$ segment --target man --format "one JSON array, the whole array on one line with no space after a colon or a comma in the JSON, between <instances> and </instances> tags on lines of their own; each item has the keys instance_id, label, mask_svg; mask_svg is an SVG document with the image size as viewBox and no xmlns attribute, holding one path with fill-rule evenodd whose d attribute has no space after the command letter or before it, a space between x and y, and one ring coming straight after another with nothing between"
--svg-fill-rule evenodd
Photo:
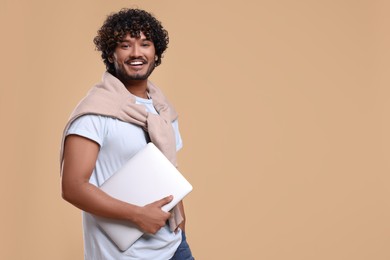
<instances>
[{"instance_id":1,"label":"man","mask_svg":"<svg viewBox=\"0 0 390 260\"><path fill-rule=\"evenodd\" d=\"M169 41L168 34L159 21L147 12L139 9L123 9L117 13L109 15L93 41L100 52L107 69L101 82L94 86L74 110L64 131L61 153L62 181L62 197L83 211L83 219L85 259L97 260L118 259L138 259L169 260L194 259L185 238L185 217L182 201L169 213L160 208L172 200L171 195L146 206L141 207L116 200L97 188L124 164L130 158L151 141L175 164L176 160L176 151L182 147L176 112L159 89L148 80L155 67L161 63L162 55L166 49ZM98 226L93 215L129 221L135 224L146 233L124 252L120 251Z\"/></svg>"}]
</instances>

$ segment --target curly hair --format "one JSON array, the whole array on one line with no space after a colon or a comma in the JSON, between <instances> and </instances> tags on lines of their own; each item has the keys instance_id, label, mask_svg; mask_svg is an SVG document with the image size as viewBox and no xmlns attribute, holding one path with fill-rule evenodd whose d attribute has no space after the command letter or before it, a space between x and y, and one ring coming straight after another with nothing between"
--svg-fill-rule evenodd
<instances>
[{"instance_id":1,"label":"curly hair","mask_svg":"<svg viewBox=\"0 0 390 260\"><path fill-rule=\"evenodd\" d=\"M164 51L168 48L169 39L168 32L162 27L161 23L151 14L141 9L121 9L119 12L109 15L102 26L98 31L96 36L93 41L98 51L101 51L101 56L106 66L107 71L115 75L115 69L114 64L110 63L109 59L113 54L119 42L125 38L128 33L132 37L139 38L142 31L146 38L154 43L155 50L157 58L155 62L155 66L161 65L161 61Z\"/></svg>"}]
</instances>

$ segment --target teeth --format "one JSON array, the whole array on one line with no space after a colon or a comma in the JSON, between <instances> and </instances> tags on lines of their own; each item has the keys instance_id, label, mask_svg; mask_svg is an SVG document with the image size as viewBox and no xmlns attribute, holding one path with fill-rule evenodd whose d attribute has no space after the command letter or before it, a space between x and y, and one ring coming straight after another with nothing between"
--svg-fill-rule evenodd
<instances>
[{"instance_id":1,"label":"teeth","mask_svg":"<svg viewBox=\"0 0 390 260\"><path fill-rule=\"evenodd\" d=\"M129 64L134 65L141 65L144 63L140 61L134 61Z\"/></svg>"}]
</instances>

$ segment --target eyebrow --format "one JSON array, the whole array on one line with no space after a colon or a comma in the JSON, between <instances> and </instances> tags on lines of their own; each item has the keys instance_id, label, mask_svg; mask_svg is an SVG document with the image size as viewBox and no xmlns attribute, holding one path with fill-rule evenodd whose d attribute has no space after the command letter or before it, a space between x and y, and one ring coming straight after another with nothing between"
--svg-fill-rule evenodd
<instances>
[{"instance_id":1,"label":"eyebrow","mask_svg":"<svg viewBox=\"0 0 390 260\"><path fill-rule=\"evenodd\" d=\"M141 41L146 41L153 42L151 39L143 38L140 37ZM130 40L126 39L127 37L124 39L119 40L119 42L130 42Z\"/></svg>"}]
</instances>

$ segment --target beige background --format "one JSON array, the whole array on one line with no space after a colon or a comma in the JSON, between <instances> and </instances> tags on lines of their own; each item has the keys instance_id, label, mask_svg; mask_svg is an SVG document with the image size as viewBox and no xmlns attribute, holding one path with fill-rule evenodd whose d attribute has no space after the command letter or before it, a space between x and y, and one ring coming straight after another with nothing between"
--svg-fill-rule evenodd
<instances>
[{"instance_id":1,"label":"beige background","mask_svg":"<svg viewBox=\"0 0 390 260\"><path fill-rule=\"evenodd\" d=\"M0 102L1 130L0 198L1 212L0 259L82 259L83 255L80 211L62 200L59 187L58 152L62 129L72 109L91 86L99 80L104 68L91 40L107 15L122 8L138 6L155 14L169 31L171 42L162 64L151 78L162 87L180 113L182 135L186 144L179 157L181 170L194 186L194 190L186 200L188 238L197 259L337 260L390 259L389 189L390 125L389 118L390 100L389 1L366 0L236 1L126 1L88 0L82 1L0 0L1 57Z\"/></svg>"}]
</instances>

